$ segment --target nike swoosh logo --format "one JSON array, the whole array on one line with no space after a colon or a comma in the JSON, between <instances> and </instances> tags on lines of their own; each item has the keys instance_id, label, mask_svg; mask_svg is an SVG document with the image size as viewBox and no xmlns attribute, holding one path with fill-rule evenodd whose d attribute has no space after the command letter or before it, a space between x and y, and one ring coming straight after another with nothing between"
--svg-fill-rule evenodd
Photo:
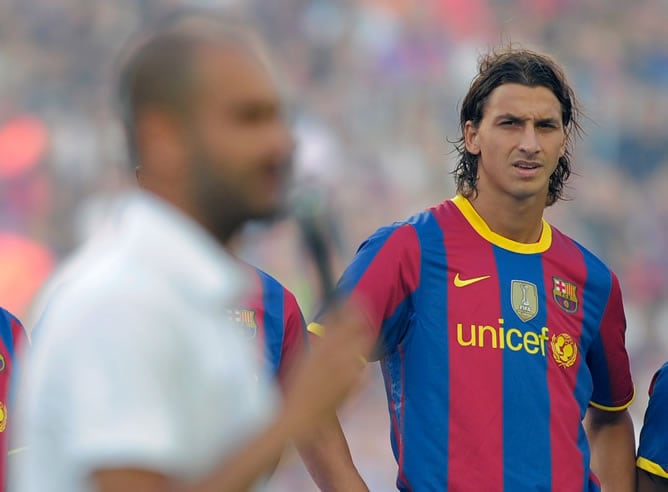
<instances>
[{"instance_id":1,"label":"nike swoosh logo","mask_svg":"<svg viewBox=\"0 0 668 492\"><path fill-rule=\"evenodd\" d=\"M459 288L468 286L491 277L490 275L481 276L463 280L460 277L458 272L454 279L454 285Z\"/></svg>"}]
</instances>

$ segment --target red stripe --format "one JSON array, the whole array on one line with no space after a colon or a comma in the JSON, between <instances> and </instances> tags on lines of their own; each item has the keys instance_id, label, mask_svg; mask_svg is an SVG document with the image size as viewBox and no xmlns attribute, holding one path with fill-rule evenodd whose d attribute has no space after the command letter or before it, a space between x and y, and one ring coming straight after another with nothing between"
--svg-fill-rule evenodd
<instances>
[{"instance_id":1,"label":"red stripe","mask_svg":"<svg viewBox=\"0 0 668 492\"><path fill-rule=\"evenodd\" d=\"M475 336L478 343L477 325L492 323L496 326L501 315L499 282L493 246L476 233L453 204L446 202L445 214L439 209L434 214L443 230L448 267L448 327L450 395L449 401L448 486L449 490L502 490L503 476L503 350L460 345L458 341L458 323L462 324L464 342L471 340L471 325L475 325ZM458 272L463 280L490 274L490 278L459 288L454 286L454 278ZM492 342L486 338L486 344Z\"/></svg>"},{"instance_id":2,"label":"red stripe","mask_svg":"<svg viewBox=\"0 0 668 492\"><path fill-rule=\"evenodd\" d=\"M608 376L610 391L610 402L595 402L608 406L616 407L626 405L633 396L633 384L629 370L629 360L625 345L624 333L625 319L619 282L616 275L612 274L612 286L610 295L601 323L600 337L607 359Z\"/></svg>"},{"instance_id":3,"label":"red stripe","mask_svg":"<svg viewBox=\"0 0 668 492\"><path fill-rule=\"evenodd\" d=\"M583 455L577 444L581 422L581 411L574 394L577 382L577 375L579 367L585 354L578 352L575 363L569 367L560 367L555 360L550 345L547 356L547 382L550 401L550 434L552 465L552 490L582 490L584 473ZM550 330L550 337L566 332L578 345L581 337L583 314L583 299L582 295L587 274L585 262L581 252L574 243L553 228L553 241L551 249L544 255L543 264L545 285L552 285L554 275L577 284L578 306L576 313L569 313L558 305L551 295L546 295L547 309L547 326ZM564 264L570 269L564 272Z\"/></svg>"},{"instance_id":4,"label":"red stripe","mask_svg":"<svg viewBox=\"0 0 668 492\"><path fill-rule=\"evenodd\" d=\"M283 342L281 350L281 363L279 369L279 377L283 379L295 363L298 357L304 352L306 347L305 330L303 317L295 296L287 289L283 288L283 313L284 317L283 322L284 331Z\"/></svg>"},{"instance_id":5,"label":"red stripe","mask_svg":"<svg viewBox=\"0 0 668 492\"><path fill-rule=\"evenodd\" d=\"M367 311L369 318L369 324L374 338L378 337L383 321L391 316L401 302L417 288L420 272L420 251L416 230L410 225L405 225L396 229L389 237L369 264L351 293L351 298L362 305ZM389 269L388 266L397 266Z\"/></svg>"}]
</instances>

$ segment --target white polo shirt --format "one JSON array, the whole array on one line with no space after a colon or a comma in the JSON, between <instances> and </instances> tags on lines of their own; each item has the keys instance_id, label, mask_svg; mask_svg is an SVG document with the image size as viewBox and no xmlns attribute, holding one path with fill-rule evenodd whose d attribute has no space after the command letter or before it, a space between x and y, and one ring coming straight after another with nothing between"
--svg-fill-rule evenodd
<instances>
[{"instance_id":1,"label":"white polo shirt","mask_svg":"<svg viewBox=\"0 0 668 492\"><path fill-rule=\"evenodd\" d=\"M115 233L86 253L73 277L56 289L34 331L32 349L28 354L17 414L17 441L28 446L10 471L12 489L21 492L80 492L93 490L87 480L92 470L129 466L154 470L185 481L196 481L212 470L236 445L261 429L273 411L277 398L267 382L270 378L258 377L261 368L254 348L236 332L226 316L226 306L244 291L242 274L213 238L185 215L153 196L140 192L132 194L116 216Z\"/></svg>"}]
</instances>

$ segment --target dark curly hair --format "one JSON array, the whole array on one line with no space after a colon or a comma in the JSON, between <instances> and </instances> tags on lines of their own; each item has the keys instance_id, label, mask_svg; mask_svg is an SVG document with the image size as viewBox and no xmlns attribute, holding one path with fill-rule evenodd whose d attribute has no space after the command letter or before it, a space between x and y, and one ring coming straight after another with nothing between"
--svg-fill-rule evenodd
<instances>
[{"instance_id":1,"label":"dark curly hair","mask_svg":"<svg viewBox=\"0 0 668 492\"><path fill-rule=\"evenodd\" d=\"M567 81L564 72L556 62L548 56L524 49L507 48L489 53L480 58L478 73L474 79L462 103L460 114L460 123L461 137L454 142L459 158L454 174L458 193L468 197L477 194L478 164L478 156L466 151L464 132L466 122L471 121L476 128L481 123L486 102L493 90L503 84L514 83L532 87L545 86L556 96L561 106L562 121L566 134L566 149L550 179L546 206L550 206L563 197L563 188L571 173L571 164L570 160L573 142L576 136L580 136L582 131L579 121L581 111L573 90Z\"/></svg>"}]
</instances>

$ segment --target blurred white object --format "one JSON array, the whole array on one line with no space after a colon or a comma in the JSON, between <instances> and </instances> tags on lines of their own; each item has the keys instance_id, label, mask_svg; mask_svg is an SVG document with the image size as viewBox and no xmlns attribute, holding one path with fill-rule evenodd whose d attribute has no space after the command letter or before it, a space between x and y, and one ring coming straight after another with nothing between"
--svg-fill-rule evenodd
<instances>
[{"instance_id":1,"label":"blurred white object","mask_svg":"<svg viewBox=\"0 0 668 492\"><path fill-rule=\"evenodd\" d=\"M69 278L56 288L33 334L33 347L26 360L26 379L19 398L17 445L28 446L11 470L13 490L24 492L90 492L89 474L94 470L118 467L146 468L188 482L209 472L222 458L267 421L277 401L265 378L257 377L262 369L253 349L228 323L225 307L245 290L241 273L220 246L196 224L167 204L140 192L131 196L118 213L116 224L71 267Z\"/></svg>"}]
</instances>

